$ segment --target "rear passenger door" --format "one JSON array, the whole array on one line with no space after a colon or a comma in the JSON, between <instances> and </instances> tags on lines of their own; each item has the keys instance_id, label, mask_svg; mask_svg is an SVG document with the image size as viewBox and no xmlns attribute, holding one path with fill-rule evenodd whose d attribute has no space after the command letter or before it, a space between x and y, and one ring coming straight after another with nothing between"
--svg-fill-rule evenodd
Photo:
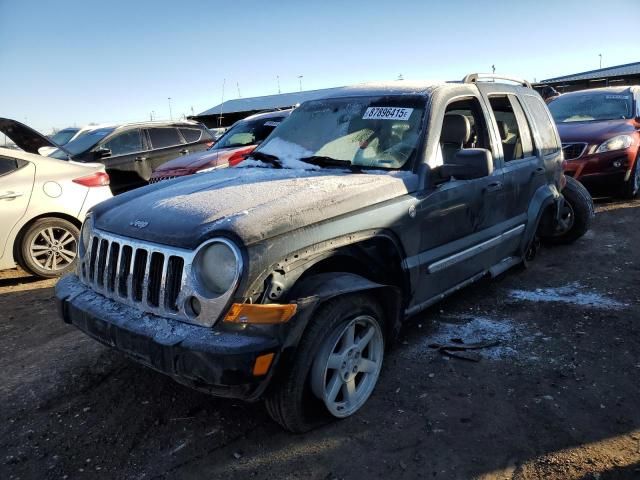
<instances>
[{"instance_id":1,"label":"rear passenger door","mask_svg":"<svg viewBox=\"0 0 640 480\"><path fill-rule=\"evenodd\" d=\"M156 169L165 162L189 153L189 148L176 127L151 127L146 129L151 150L147 153L147 157L146 161L149 165L152 171Z\"/></svg>"},{"instance_id":2,"label":"rear passenger door","mask_svg":"<svg viewBox=\"0 0 640 480\"><path fill-rule=\"evenodd\" d=\"M8 239L14 227L24 215L28 207L33 188L35 176L35 166L33 163L18 159L0 156L0 258L3 258L5 254L10 254L12 245L6 245Z\"/></svg>"}]
</instances>

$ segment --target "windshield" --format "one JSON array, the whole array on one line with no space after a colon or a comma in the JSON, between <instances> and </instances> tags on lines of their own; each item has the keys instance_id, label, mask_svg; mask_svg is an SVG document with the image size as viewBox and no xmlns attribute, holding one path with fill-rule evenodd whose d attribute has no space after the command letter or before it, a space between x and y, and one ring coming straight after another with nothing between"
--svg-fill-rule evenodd
<instances>
[{"instance_id":1,"label":"windshield","mask_svg":"<svg viewBox=\"0 0 640 480\"><path fill-rule=\"evenodd\" d=\"M65 129L58 132L49 138L58 145L65 145L80 129Z\"/></svg>"},{"instance_id":2,"label":"windshield","mask_svg":"<svg viewBox=\"0 0 640 480\"><path fill-rule=\"evenodd\" d=\"M261 154L276 157L283 167L294 166L300 160L320 166L352 166L385 169L398 169L403 167L416 152L420 136L425 103L424 98L417 96L389 96L338 98L306 102L293 111L290 118L279 128L258 148L256 158Z\"/></svg>"},{"instance_id":3,"label":"windshield","mask_svg":"<svg viewBox=\"0 0 640 480\"><path fill-rule=\"evenodd\" d=\"M225 148L239 147L261 143L285 118L285 116L279 116L277 117L272 117L239 122L229 129L211 149L214 150Z\"/></svg>"},{"instance_id":4,"label":"windshield","mask_svg":"<svg viewBox=\"0 0 640 480\"><path fill-rule=\"evenodd\" d=\"M73 155L77 155L85 152L91 149L100 141L115 130L115 128L102 128L88 131L74 140L66 144L64 147L67 151ZM56 149L48 156L60 159L66 159L68 154L64 151Z\"/></svg>"},{"instance_id":5,"label":"windshield","mask_svg":"<svg viewBox=\"0 0 640 480\"><path fill-rule=\"evenodd\" d=\"M614 93L606 92L587 92L576 94L561 96L549 103L548 107L553 117L557 123L580 122L599 121L621 119L630 119L633 115L633 105L631 93Z\"/></svg>"}]
</instances>

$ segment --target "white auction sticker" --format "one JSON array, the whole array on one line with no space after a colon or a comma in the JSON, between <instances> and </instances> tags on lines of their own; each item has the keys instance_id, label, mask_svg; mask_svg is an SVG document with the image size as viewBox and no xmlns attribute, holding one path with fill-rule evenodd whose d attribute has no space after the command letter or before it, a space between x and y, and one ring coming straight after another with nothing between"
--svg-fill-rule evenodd
<instances>
[{"instance_id":1,"label":"white auction sticker","mask_svg":"<svg viewBox=\"0 0 640 480\"><path fill-rule=\"evenodd\" d=\"M269 126L276 127L282 122L268 121L264 123L264 126Z\"/></svg>"},{"instance_id":2,"label":"white auction sticker","mask_svg":"<svg viewBox=\"0 0 640 480\"><path fill-rule=\"evenodd\" d=\"M385 107L368 107L364 114L362 118L366 120L367 119L394 120L408 120L410 116L413 111L413 108Z\"/></svg>"},{"instance_id":3,"label":"white auction sticker","mask_svg":"<svg viewBox=\"0 0 640 480\"><path fill-rule=\"evenodd\" d=\"M605 99L620 100L629 100L630 98L629 96L625 95L606 95Z\"/></svg>"}]
</instances>

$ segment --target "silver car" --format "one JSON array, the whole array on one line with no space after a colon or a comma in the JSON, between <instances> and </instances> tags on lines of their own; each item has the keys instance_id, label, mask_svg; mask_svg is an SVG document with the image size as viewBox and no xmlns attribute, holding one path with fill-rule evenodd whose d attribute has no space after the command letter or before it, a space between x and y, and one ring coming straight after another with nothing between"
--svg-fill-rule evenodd
<instances>
[{"instance_id":1,"label":"silver car","mask_svg":"<svg viewBox=\"0 0 640 480\"><path fill-rule=\"evenodd\" d=\"M80 227L89 208L112 196L109 186L109 179L102 164L73 162L46 157L37 154L39 148L51 146L58 147L46 138L23 124L12 120L0 118L0 131L12 140L21 150L0 148L0 270L13 268L18 264L25 270L37 276L48 278L58 276L75 268L77 245Z\"/></svg>"}]
</instances>

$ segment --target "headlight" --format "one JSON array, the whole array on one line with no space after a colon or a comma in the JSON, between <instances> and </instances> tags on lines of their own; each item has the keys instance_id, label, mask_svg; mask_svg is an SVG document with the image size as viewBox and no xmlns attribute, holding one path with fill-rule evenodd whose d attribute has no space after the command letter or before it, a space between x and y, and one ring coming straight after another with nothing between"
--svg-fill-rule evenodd
<instances>
[{"instance_id":1,"label":"headlight","mask_svg":"<svg viewBox=\"0 0 640 480\"><path fill-rule=\"evenodd\" d=\"M606 141L600 145L597 149L595 153L602 153L610 151L625 149L631 146L633 140L631 136L627 135L620 135L612 138Z\"/></svg>"},{"instance_id":2,"label":"headlight","mask_svg":"<svg viewBox=\"0 0 640 480\"><path fill-rule=\"evenodd\" d=\"M237 247L231 242L225 239L216 239L202 248L195 259L194 265L196 274L198 279L208 296L218 296L225 293L233 287L239 277L242 265L241 256Z\"/></svg>"},{"instance_id":3,"label":"headlight","mask_svg":"<svg viewBox=\"0 0 640 480\"><path fill-rule=\"evenodd\" d=\"M80 241L78 244L78 248L79 258L83 258L89 246L90 237L93 229L93 217L89 214L85 219L81 229Z\"/></svg>"}]
</instances>

